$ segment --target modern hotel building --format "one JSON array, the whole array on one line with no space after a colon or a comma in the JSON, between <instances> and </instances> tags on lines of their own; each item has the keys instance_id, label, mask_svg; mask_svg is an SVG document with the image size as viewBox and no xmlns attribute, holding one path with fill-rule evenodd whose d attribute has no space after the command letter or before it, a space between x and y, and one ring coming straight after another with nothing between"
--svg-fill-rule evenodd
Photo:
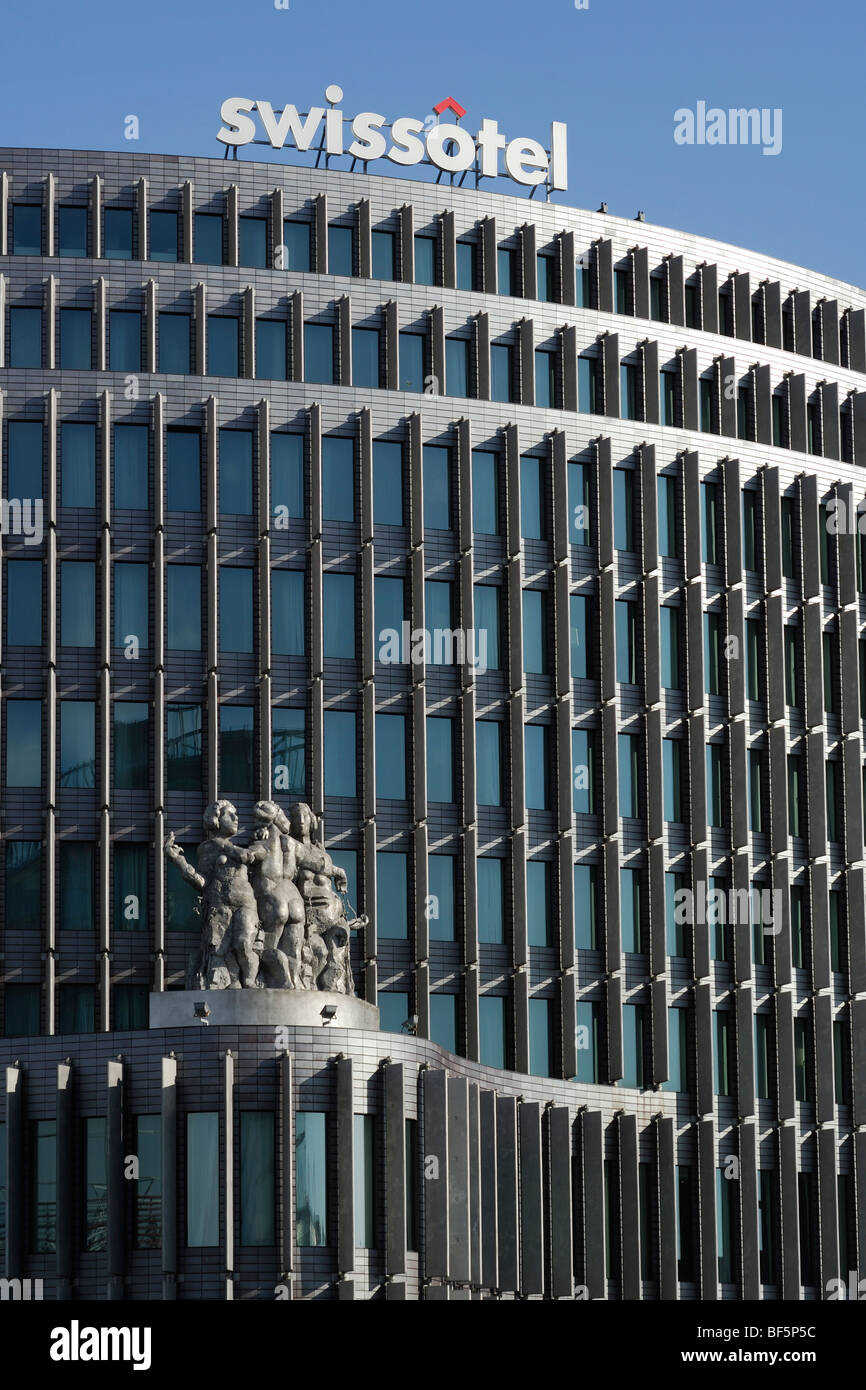
<instances>
[{"instance_id":1,"label":"modern hotel building","mask_svg":"<svg viewBox=\"0 0 866 1390\"><path fill-rule=\"evenodd\" d=\"M866 712L866 552L855 526L866 472L866 293L765 256L636 221L466 187L282 164L56 150L0 150L0 374L3 466L0 883L0 1049L6 1084L0 1127L0 1236L8 1279L40 1279L50 1298L817 1298L866 1263L866 961L863 743ZM315 1027L149 1025L148 995L181 988L200 925L189 891L161 851L169 829L193 856L205 803L227 796L247 827L257 798L309 802L369 924L352 945L357 994L380 1009L380 1033L326 1021Z\"/></svg>"}]
</instances>

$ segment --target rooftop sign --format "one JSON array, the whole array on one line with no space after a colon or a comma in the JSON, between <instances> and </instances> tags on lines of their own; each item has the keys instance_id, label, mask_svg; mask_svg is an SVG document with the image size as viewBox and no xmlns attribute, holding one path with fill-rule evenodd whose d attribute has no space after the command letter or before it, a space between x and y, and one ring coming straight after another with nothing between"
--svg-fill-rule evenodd
<instances>
[{"instance_id":1,"label":"rooftop sign","mask_svg":"<svg viewBox=\"0 0 866 1390\"><path fill-rule=\"evenodd\" d=\"M237 147L252 143L267 144L278 150L292 144L299 152L312 151L329 156L348 156L365 164L383 158L402 166L428 163L451 176L474 171L477 180L500 175L500 153L506 175L518 184L534 187L543 183L550 189L567 189L567 129L565 123L551 123L549 150L537 140L523 136L508 140L493 119L484 118L474 138L465 127L438 119L445 110L456 113L457 121L466 111L451 97L433 107L437 118L399 117L390 123L382 113L362 112L350 119L351 142L347 145L343 126L349 120L336 105L344 97L340 86L329 85L324 94L329 106L315 106L305 113L290 104L277 111L270 102L232 96L221 105L220 115L223 122L216 139L237 152Z\"/></svg>"}]
</instances>

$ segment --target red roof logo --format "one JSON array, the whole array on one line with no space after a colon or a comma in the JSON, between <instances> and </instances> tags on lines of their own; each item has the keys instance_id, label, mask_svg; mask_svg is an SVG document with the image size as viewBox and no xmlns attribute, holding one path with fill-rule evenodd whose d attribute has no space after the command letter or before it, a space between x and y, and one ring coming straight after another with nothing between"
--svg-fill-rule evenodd
<instances>
[{"instance_id":1,"label":"red roof logo","mask_svg":"<svg viewBox=\"0 0 866 1390\"><path fill-rule=\"evenodd\" d=\"M449 109L455 113L458 119L462 118L466 114L466 110L452 97L448 97L433 107L433 111L437 116L441 116L443 112Z\"/></svg>"}]
</instances>

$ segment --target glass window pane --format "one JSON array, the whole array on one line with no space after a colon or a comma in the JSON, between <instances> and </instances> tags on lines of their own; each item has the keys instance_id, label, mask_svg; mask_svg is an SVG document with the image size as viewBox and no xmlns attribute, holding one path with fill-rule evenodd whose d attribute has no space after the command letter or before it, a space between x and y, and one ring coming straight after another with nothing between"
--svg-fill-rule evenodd
<instances>
[{"instance_id":1,"label":"glass window pane","mask_svg":"<svg viewBox=\"0 0 866 1390\"><path fill-rule=\"evenodd\" d=\"M372 252L372 278L377 279L393 280L395 276L395 238L393 233L388 231L373 230L371 234Z\"/></svg>"},{"instance_id":2,"label":"glass window pane","mask_svg":"<svg viewBox=\"0 0 866 1390\"><path fill-rule=\"evenodd\" d=\"M113 708L114 775L113 785L116 789L129 790L146 790L148 785L149 721L149 706L143 702L124 701L114 701Z\"/></svg>"},{"instance_id":3,"label":"glass window pane","mask_svg":"<svg viewBox=\"0 0 866 1390\"><path fill-rule=\"evenodd\" d=\"M235 377L239 376L239 319L231 317L216 315L207 315L207 373L211 376Z\"/></svg>"},{"instance_id":4,"label":"glass window pane","mask_svg":"<svg viewBox=\"0 0 866 1390\"><path fill-rule=\"evenodd\" d=\"M88 211L86 207L59 207L58 212L57 239L57 255L64 256L87 257L87 227Z\"/></svg>"},{"instance_id":5,"label":"glass window pane","mask_svg":"<svg viewBox=\"0 0 866 1390\"><path fill-rule=\"evenodd\" d=\"M41 840L13 840L7 839L5 845L6 893L6 928L20 930L39 930L41 926L41 870L43 854Z\"/></svg>"},{"instance_id":6,"label":"glass window pane","mask_svg":"<svg viewBox=\"0 0 866 1390\"><path fill-rule=\"evenodd\" d=\"M378 852L376 858L377 910L378 917L377 926L379 936L386 938L406 939L408 932L408 883L406 854L398 852Z\"/></svg>"},{"instance_id":7,"label":"glass window pane","mask_svg":"<svg viewBox=\"0 0 866 1390\"><path fill-rule=\"evenodd\" d=\"M526 808L547 809L549 800L548 781L547 728L541 725L526 725L524 729L526 773L525 779Z\"/></svg>"},{"instance_id":8,"label":"glass window pane","mask_svg":"<svg viewBox=\"0 0 866 1390\"><path fill-rule=\"evenodd\" d=\"M286 321L278 319L256 319L255 340L256 348L255 359L256 377L277 380L285 380L287 376L287 356Z\"/></svg>"},{"instance_id":9,"label":"glass window pane","mask_svg":"<svg viewBox=\"0 0 866 1390\"><path fill-rule=\"evenodd\" d=\"M253 432L233 429L219 429L219 511L224 514L247 515L252 514L253 494Z\"/></svg>"},{"instance_id":10,"label":"glass window pane","mask_svg":"<svg viewBox=\"0 0 866 1390\"><path fill-rule=\"evenodd\" d=\"M125 310L109 310L109 370L130 373L141 372L141 313Z\"/></svg>"},{"instance_id":11,"label":"glass window pane","mask_svg":"<svg viewBox=\"0 0 866 1390\"><path fill-rule=\"evenodd\" d=\"M42 310L38 308L22 307L12 307L9 312L9 365L14 368L40 368L42 364Z\"/></svg>"},{"instance_id":12,"label":"glass window pane","mask_svg":"<svg viewBox=\"0 0 866 1390\"><path fill-rule=\"evenodd\" d=\"M377 714L375 718L376 738L376 794L378 799L404 800L406 796L406 721L403 715Z\"/></svg>"},{"instance_id":13,"label":"glass window pane","mask_svg":"<svg viewBox=\"0 0 866 1390\"><path fill-rule=\"evenodd\" d=\"M302 799L306 796L305 751L305 713L303 709L276 707L272 709L272 783L274 791Z\"/></svg>"},{"instance_id":14,"label":"glass window pane","mask_svg":"<svg viewBox=\"0 0 866 1390\"><path fill-rule=\"evenodd\" d=\"M422 392L424 388L424 354L425 340L422 334L407 332L399 332L399 389L403 391Z\"/></svg>"},{"instance_id":15,"label":"glass window pane","mask_svg":"<svg viewBox=\"0 0 866 1390\"><path fill-rule=\"evenodd\" d=\"M556 357L554 353L543 350L536 350L534 354L535 376L535 406L542 408L554 408L557 403L556 380Z\"/></svg>"},{"instance_id":16,"label":"glass window pane","mask_svg":"<svg viewBox=\"0 0 866 1390\"><path fill-rule=\"evenodd\" d=\"M5 988L5 1036L37 1036L40 1031L41 987L37 984L7 984Z\"/></svg>"},{"instance_id":17,"label":"glass window pane","mask_svg":"<svg viewBox=\"0 0 866 1390\"><path fill-rule=\"evenodd\" d=\"M165 867L166 919L167 929L171 931L190 931L200 935L201 921L196 909L198 898L197 889L183 879L176 864L168 860ZM196 862L196 848L184 845L181 847L188 863L195 868Z\"/></svg>"},{"instance_id":18,"label":"glass window pane","mask_svg":"<svg viewBox=\"0 0 866 1390\"><path fill-rule=\"evenodd\" d=\"M355 517L354 472L354 443L351 438L329 435L322 438L322 515L325 520L344 521L353 521Z\"/></svg>"},{"instance_id":19,"label":"glass window pane","mask_svg":"<svg viewBox=\"0 0 866 1390\"><path fill-rule=\"evenodd\" d=\"M5 783L7 787L39 787L41 783L41 733L42 705L40 700L27 700L7 699L5 703L6 709L6 742Z\"/></svg>"},{"instance_id":20,"label":"glass window pane","mask_svg":"<svg viewBox=\"0 0 866 1390\"><path fill-rule=\"evenodd\" d=\"M149 450L148 427L144 425L116 425L114 429L114 508L123 509L147 510L148 502L148 454Z\"/></svg>"},{"instance_id":21,"label":"glass window pane","mask_svg":"<svg viewBox=\"0 0 866 1390\"><path fill-rule=\"evenodd\" d=\"M61 426L60 438L61 450L61 502L63 506L95 507L96 426L84 423L66 423Z\"/></svg>"},{"instance_id":22,"label":"glass window pane","mask_svg":"<svg viewBox=\"0 0 866 1390\"><path fill-rule=\"evenodd\" d=\"M147 931L149 926L148 915L148 845L143 843L114 842L114 868L113 923L115 930L128 931Z\"/></svg>"},{"instance_id":23,"label":"glass window pane","mask_svg":"<svg viewBox=\"0 0 866 1390\"><path fill-rule=\"evenodd\" d=\"M508 248L497 248L497 286L499 294L512 296L515 292L514 285L514 252Z\"/></svg>"},{"instance_id":24,"label":"glass window pane","mask_svg":"<svg viewBox=\"0 0 866 1390\"><path fill-rule=\"evenodd\" d=\"M252 706L222 705L219 710L219 749L220 785L223 790L235 793L254 792L254 733L253 710Z\"/></svg>"},{"instance_id":25,"label":"glass window pane","mask_svg":"<svg viewBox=\"0 0 866 1390\"><path fill-rule=\"evenodd\" d=\"M103 254L106 259L131 259L133 252L133 213L131 209L119 209L105 208L103 216Z\"/></svg>"},{"instance_id":26,"label":"glass window pane","mask_svg":"<svg viewBox=\"0 0 866 1390\"><path fill-rule=\"evenodd\" d=\"M504 877L505 861L499 858L481 857L477 860L477 880L478 920L479 942L502 943L504 939Z\"/></svg>"},{"instance_id":27,"label":"glass window pane","mask_svg":"<svg viewBox=\"0 0 866 1390\"><path fill-rule=\"evenodd\" d=\"M579 864L574 866L575 930L575 944L578 949L597 950L597 924L596 869L594 865Z\"/></svg>"},{"instance_id":28,"label":"glass window pane","mask_svg":"<svg viewBox=\"0 0 866 1390\"><path fill-rule=\"evenodd\" d=\"M86 1033L95 1031L95 986L66 984L59 987L59 1030L61 1034Z\"/></svg>"},{"instance_id":29,"label":"glass window pane","mask_svg":"<svg viewBox=\"0 0 866 1390\"><path fill-rule=\"evenodd\" d=\"M451 718L432 717L428 716L426 720L427 755L427 801L450 802L454 800L453 756L453 732L454 722Z\"/></svg>"},{"instance_id":30,"label":"glass window pane","mask_svg":"<svg viewBox=\"0 0 866 1390\"><path fill-rule=\"evenodd\" d=\"M472 493L473 531L479 534L495 535L499 533L498 516L498 458L496 453L472 450Z\"/></svg>"},{"instance_id":31,"label":"glass window pane","mask_svg":"<svg viewBox=\"0 0 866 1390\"><path fill-rule=\"evenodd\" d=\"M449 530L451 525L450 492L450 452L448 447L425 445L423 449L423 511L425 528L432 529Z\"/></svg>"},{"instance_id":32,"label":"glass window pane","mask_svg":"<svg viewBox=\"0 0 866 1390\"><path fill-rule=\"evenodd\" d=\"M219 1115L216 1111L188 1113L186 1117L186 1241L187 1247L215 1247L219 1245L220 1213L220 1201L214 1197L219 1191Z\"/></svg>"},{"instance_id":33,"label":"glass window pane","mask_svg":"<svg viewBox=\"0 0 866 1390\"><path fill-rule=\"evenodd\" d=\"M221 215L209 213L194 213L194 262L201 264L221 265L223 260L223 220Z\"/></svg>"},{"instance_id":34,"label":"glass window pane","mask_svg":"<svg viewBox=\"0 0 866 1390\"><path fill-rule=\"evenodd\" d=\"M324 715L324 775L326 796L351 797L356 796L356 715L351 712L327 710Z\"/></svg>"},{"instance_id":35,"label":"glass window pane","mask_svg":"<svg viewBox=\"0 0 866 1390\"><path fill-rule=\"evenodd\" d=\"M276 1194L275 1175L275 1116L271 1111L240 1111L240 1246L272 1246L275 1242Z\"/></svg>"},{"instance_id":36,"label":"glass window pane","mask_svg":"<svg viewBox=\"0 0 866 1390\"><path fill-rule=\"evenodd\" d=\"M528 941L531 946L547 946L551 944L550 933L550 867L546 862L534 859L527 861L526 870L527 917Z\"/></svg>"},{"instance_id":37,"label":"glass window pane","mask_svg":"<svg viewBox=\"0 0 866 1390\"><path fill-rule=\"evenodd\" d=\"M403 472L402 445L397 441L373 440L373 509L376 524L404 525L403 490Z\"/></svg>"},{"instance_id":38,"label":"glass window pane","mask_svg":"<svg viewBox=\"0 0 866 1390\"><path fill-rule=\"evenodd\" d=\"M376 388L381 387L380 370L380 335L378 329L352 328L352 382L353 386Z\"/></svg>"},{"instance_id":39,"label":"glass window pane","mask_svg":"<svg viewBox=\"0 0 866 1390\"><path fill-rule=\"evenodd\" d=\"M376 1201L375 1178L375 1116L367 1114L354 1115L354 1241L356 1248L372 1248L375 1244L375 1207Z\"/></svg>"},{"instance_id":40,"label":"glass window pane","mask_svg":"<svg viewBox=\"0 0 866 1390\"><path fill-rule=\"evenodd\" d=\"M260 268L267 268L267 219L250 216L239 216L239 265Z\"/></svg>"},{"instance_id":41,"label":"glass window pane","mask_svg":"<svg viewBox=\"0 0 866 1390\"><path fill-rule=\"evenodd\" d=\"M318 1112L297 1112L295 1119L296 1202L296 1238L300 1247L325 1246L328 1238L327 1185L326 1113Z\"/></svg>"},{"instance_id":42,"label":"glass window pane","mask_svg":"<svg viewBox=\"0 0 866 1390\"><path fill-rule=\"evenodd\" d=\"M544 502L542 461L538 458L523 456L520 463L521 503L521 533L524 538L544 538Z\"/></svg>"},{"instance_id":43,"label":"glass window pane","mask_svg":"<svg viewBox=\"0 0 866 1390\"><path fill-rule=\"evenodd\" d=\"M456 289L471 290L476 289L476 272L477 248L475 242L458 241L456 252Z\"/></svg>"},{"instance_id":44,"label":"glass window pane","mask_svg":"<svg viewBox=\"0 0 866 1390\"><path fill-rule=\"evenodd\" d=\"M158 315L158 369L161 373L185 375L191 372L191 318L184 314L163 312Z\"/></svg>"},{"instance_id":45,"label":"glass window pane","mask_svg":"<svg viewBox=\"0 0 866 1390\"><path fill-rule=\"evenodd\" d=\"M455 861L453 856L437 854L429 854L428 859L428 897L427 912L430 940L455 941Z\"/></svg>"},{"instance_id":46,"label":"glass window pane","mask_svg":"<svg viewBox=\"0 0 866 1390\"><path fill-rule=\"evenodd\" d=\"M323 599L323 611L322 616L324 653L326 657L353 659L356 654L355 609L355 576L350 574L325 573L322 583Z\"/></svg>"},{"instance_id":47,"label":"glass window pane","mask_svg":"<svg viewBox=\"0 0 866 1390\"><path fill-rule=\"evenodd\" d=\"M284 529L289 518L302 518L304 514L304 477L303 470L304 448L304 436L300 434L275 433L270 436L271 509L276 518L275 529Z\"/></svg>"},{"instance_id":48,"label":"glass window pane","mask_svg":"<svg viewBox=\"0 0 866 1390\"><path fill-rule=\"evenodd\" d=\"M42 640L42 561L11 560L7 562L6 579L6 641L8 646L39 646Z\"/></svg>"},{"instance_id":49,"label":"glass window pane","mask_svg":"<svg viewBox=\"0 0 866 1390\"><path fill-rule=\"evenodd\" d=\"M490 379L491 400L499 402L510 402L512 398L512 348L506 344L492 344L490 350Z\"/></svg>"},{"instance_id":50,"label":"glass window pane","mask_svg":"<svg viewBox=\"0 0 866 1390\"><path fill-rule=\"evenodd\" d=\"M445 344L446 352L446 394L450 396L469 397L469 342L464 339L448 337Z\"/></svg>"},{"instance_id":51,"label":"glass window pane","mask_svg":"<svg viewBox=\"0 0 866 1390\"><path fill-rule=\"evenodd\" d=\"M186 431L169 429L166 434L166 508L171 511L198 512L201 508L201 489L200 436L197 431Z\"/></svg>"},{"instance_id":52,"label":"glass window pane","mask_svg":"<svg viewBox=\"0 0 866 1390\"><path fill-rule=\"evenodd\" d=\"M331 325L306 323L304 327L304 378L305 382L332 384L334 379L334 358L333 329Z\"/></svg>"},{"instance_id":53,"label":"glass window pane","mask_svg":"<svg viewBox=\"0 0 866 1390\"><path fill-rule=\"evenodd\" d=\"M61 646L90 647L95 646L95 564L91 562L63 561L60 566L60 592Z\"/></svg>"},{"instance_id":54,"label":"glass window pane","mask_svg":"<svg viewBox=\"0 0 866 1390\"><path fill-rule=\"evenodd\" d=\"M11 246L12 254L38 256L42 255L42 210L40 205L13 204L11 211Z\"/></svg>"},{"instance_id":55,"label":"glass window pane","mask_svg":"<svg viewBox=\"0 0 866 1390\"><path fill-rule=\"evenodd\" d=\"M501 725L498 721L480 720L475 724L476 752L477 799L479 805L492 805L497 806L502 804L501 754Z\"/></svg>"},{"instance_id":56,"label":"glass window pane","mask_svg":"<svg viewBox=\"0 0 866 1390\"><path fill-rule=\"evenodd\" d=\"M303 656L305 649L305 593L304 572L299 570L272 569L271 574L272 597L271 614L271 646L273 655Z\"/></svg>"},{"instance_id":57,"label":"glass window pane","mask_svg":"<svg viewBox=\"0 0 866 1390\"><path fill-rule=\"evenodd\" d=\"M430 1009L430 1039L448 1052L457 1053L456 1005L457 1000L455 995L435 992L430 995L429 1005Z\"/></svg>"},{"instance_id":58,"label":"glass window pane","mask_svg":"<svg viewBox=\"0 0 866 1390\"><path fill-rule=\"evenodd\" d=\"M95 926L94 913L94 887L95 857L93 844L85 842L62 840L58 846L59 882L59 926L65 930L89 931Z\"/></svg>"},{"instance_id":59,"label":"glass window pane","mask_svg":"<svg viewBox=\"0 0 866 1390\"><path fill-rule=\"evenodd\" d=\"M200 705L171 703L166 706L166 733L167 789L171 791L196 791L201 785L202 731L202 711Z\"/></svg>"},{"instance_id":60,"label":"glass window pane","mask_svg":"<svg viewBox=\"0 0 866 1390\"><path fill-rule=\"evenodd\" d=\"M148 596L149 566L144 563L117 562L113 565L114 627L114 644L136 653L148 649Z\"/></svg>"},{"instance_id":61,"label":"glass window pane","mask_svg":"<svg viewBox=\"0 0 866 1390\"><path fill-rule=\"evenodd\" d=\"M479 1044L480 1060L483 1065L504 1069L506 1065L506 1039L505 1010L506 1000L500 996L485 994L479 998Z\"/></svg>"},{"instance_id":62,"label":"glass window pane","mask_svg":"<svg viewBox=\"0 0 866 1390\"><path fill-rule=\"evenodd\" d=\"M524 590L522 595L523 603L524 670L528 673L544 673L546 669L545 653L546 649L545 634L545 594L537 590Z\"/></svg>"},{"instance_id":63,"label":"glass window pane","mask_svg":"<svg viewBox=\"0 0 866 1390\"><path fill-rule=\"evenodd\" d=\"M175 211L159 210L152 210L149 219L149 259L155 261L178 261L179 227L178 215Z\"/></svg>"},{"instance_id":64,"label":"glass window pane","mask_svg":"<svg viewBox=\"0 0 866 1390\"><path fill-rule=\"evenodd\" d=\"M161 1244L162 1226L162 1131L161 1114L135 1116L134 1142L139 1164L139 1174L137 1182L133 1184L134 1222L135 1247L139 1249L159 1249Z\"/></svg>"},{"instance_id":65,"label":"glass window pane","mask_svg":"<svg viewBox=\"0 0 866 1390\"><path fill-rule=\"evenodd\" d=\"M7 494L10 499L42 499L43 428L40 423L28 421L10 421L8 426L7 443L8 457Z\"/></svg>"},{"instance_id":66,"label":"glass window pane","mask_svg":"<svg viewBox=\"0 0 866 1390\"><path fill-rule=\"evenodd\" d=\"M532 998L529 1002L529 1070L531 1075L548 1076L554 1075L551 1020L551 1004L549 1000Z\"/></svg>"},{"instance_id":67,"label":"glass window pane","mask_svg":"<svg viewBox=\"0 0 866 1390\"><path fill-rule=\"evenodd\" d=\"M451 637L452 627L452 586L449 582L427 580L425 584L425 612L426 628L430 636L429 663L433 665L452 664L459 654Z\"/></svg>"},{"instance_id":68,"label":"glass window pane","mask_svg":"<svg viewBox=\"0 0 866 1390\"><path fill-rule=\"evenodd\" d=\"M414 238L414 249L415 271L414 279L416 284L432 286L435 282L436 240L432 237L417 235Z\"/></svg>"},{"instance_id":69,"label":"glass window pane","mask_svg":"<svg viewBox=\"0 0 866 1390\"><path fill-rule=\"evenodd\" d=\"M40 1120L32 1123L32 1205L31 1248L36 1253L49 1253L56 1251L56 1185L57 1173L56 1120ZM64 992L61 988L61 998Z\"/></svg>"},{"instance_id":70,"label":"glass window pane","mask_svg":"<svg viewBox=\"0 0 866 1390\"><path fill-rule=\"evenodd\" d=\"M328 230L328 272L333 275L340 276L352 276L354 272L354 232L352 227L340 226L330 226Z\"/></svg>"},{"instance_id":71,"label":"glass window pane","mask_svg":"<svg viewBox=\"0 0 866 1390\"><path fill-rule=\"evenodd\" d=\"M377 1003L380 1013L380 1031L384 1032L403 1033L402 1024L410 1017L409 1000L409 993L389 989L378 992Z\"/></svg>"},{"instance_id":72,"label":"glass window pane","mask_svg":"<svg viewBox=\"0 0 866 1390\"><path fill-rule=\"evenodd\" d=\"M277 267L296 272L309 272L311 268L311 223L289 219L283 219L283 243L285 247L284 259L282 265Z\"/></svg>"},{"instance_id":73,"label":"glass window pane","mask_svg":"<svg viewBox=\"0 0 866 1390\"><path fill-rule=\"evenodd\" d=\"M220 567L219 602L220 648L226 652L253 653L253 569L225 565Z\"/></svg>"},{"instance_id":74,"label":"glass window pane","mask_svg":"<svg viewBox=\"0 0 866 1390\"><path fill-rule=\"evenodd\" d=\"M60 367L64 369L92 370L92 312L87 309L61 309L59 318L60 326Z\"/></svg>"},{"instance_id":75,"label":"glass window pane","mask_svg":"<svg viewBox=\"0 0 866 1390\"><path fill-rule=\"evenodd\" d=\"M169 649L197 651L201 650L201 570L199 566L168 564L166 569L167 615L167 645Z\"/></svg>"}]
</instances>

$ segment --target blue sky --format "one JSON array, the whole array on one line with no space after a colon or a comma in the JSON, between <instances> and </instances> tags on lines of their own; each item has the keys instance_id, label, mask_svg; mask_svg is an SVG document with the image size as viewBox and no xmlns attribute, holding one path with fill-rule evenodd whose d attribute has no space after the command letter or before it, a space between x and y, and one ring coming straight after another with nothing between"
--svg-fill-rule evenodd
<instances>
[{"instance_id":1,"label":"blue sky","mask_svg":"<svg viewBox=\"0 0 866 1390\"><path fill-rule=\"evenodd\" d=\"M328 82L342 85L347 116L361 110L424 117L435 102L451 94L467 108L466 126L492 116L508 136L529 135L547 141L551 119L567 121L569 129L569 189L556 200L594 209L605 199L612 213L631 217L642 207L648 220L763 251L863 286L866 282L866 186L861 176L863 143L861 93L866 10L857 0L728 0L721 6L702 0L593 0L579 12L572 1L446 0L411 5L402 0L291 0L284 11L267 0L118 4L116 0L49 1L7 8L3 27L0 144L222 155L215 139L221 101L230 94L270 100L275 107L320 105ZM673 141L674 111L701 101L715 107L783 108L782 153L766 157L758 146L679 146ZM125 141L122 120L131 113L140 117L140 140Z\"/></svg>"}]
</instances>

